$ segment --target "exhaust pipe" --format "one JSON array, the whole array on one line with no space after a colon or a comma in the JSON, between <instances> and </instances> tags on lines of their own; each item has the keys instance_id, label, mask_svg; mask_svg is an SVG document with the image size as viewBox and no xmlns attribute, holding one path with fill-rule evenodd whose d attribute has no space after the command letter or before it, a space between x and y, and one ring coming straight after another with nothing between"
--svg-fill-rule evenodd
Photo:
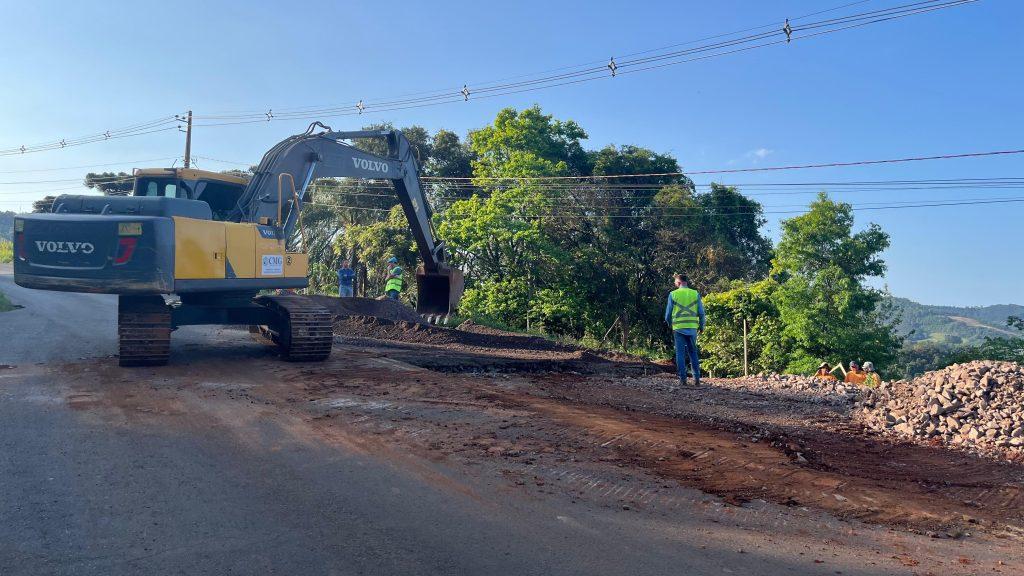
<instances>
[{"instance_id":1,"label":"exhaust pipe","mask_svg":"<svg viewBox=\"0 0 1024 576\"><path fill-rule=\"evenodd\" d=\"M427 272L422 265L417 268L417 312L422 315L435 314L447 315L455 311L463 293L464 287L464 275L461 270L444 266L434 272Z\"/></svg>"}]
</instances>

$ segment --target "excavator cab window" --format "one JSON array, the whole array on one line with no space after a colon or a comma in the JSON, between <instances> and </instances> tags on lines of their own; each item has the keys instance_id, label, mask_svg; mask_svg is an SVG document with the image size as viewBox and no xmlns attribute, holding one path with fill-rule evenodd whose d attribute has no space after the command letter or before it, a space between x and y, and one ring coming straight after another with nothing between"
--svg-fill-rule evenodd
<instances>
[{"instance_id":1,"label":"excavator cab window","mask_svg":"<svg viewBox=\"0 0 1024 576\"><path fill-rule=\"evenodd\" d=\"M156 177L152 178L138 178L135 183L134 196L164 197L189 198L189 190L180 180L173 178L163 178Z\"/></svg>"},{"instance_id":2,"label":"excavator cab window","mask_svg":"<svg viewBox=\"0 0 1024 576\"><path fill-rule=\"evenodd\" d=\"M214 220L222 221L227 220L228 216L235 207L244 190L244 186L240 184L210 180L200 180L195 183L195 194L194 199L204 201L210 206Z\"/></svg>"},{"instance_id":3,"label":"excavator cab window","mask_svg":"<svg viewBox=\"0 0 1024 576\"><path fill-rule=\"evenodd\" d=\"M141 177L136 179L134 196L162 197L169 197L205 201L210 207L214 220L223 221L227 219L229 214L234 208L245 187L241 184L212 180L186 180L170 177Z\"/></svg>"}]
</instances>

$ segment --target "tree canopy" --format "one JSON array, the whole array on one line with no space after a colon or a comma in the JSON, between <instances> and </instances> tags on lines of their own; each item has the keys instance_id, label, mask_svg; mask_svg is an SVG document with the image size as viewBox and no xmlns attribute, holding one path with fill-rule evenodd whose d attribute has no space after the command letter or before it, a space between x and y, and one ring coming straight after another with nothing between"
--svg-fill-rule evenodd
<instances>
[{"instance_id":1,"label":"tree canopy","mask_svg":"<svg viewBox=\"0 0 1024 576\"><path fill-rule=\"evenodd\" d=\"M131 194L134 184L131 174L123 172L116 173L112 172L92 173L86 173L84 185L88 188L97 190L108 196L125 196Z\"/></svg>"},{"instance_id":2,"label":"tree canopy","mask_svg":"<svg viewBox=\"0 0 1024 576\"><path fill-rule=\"evenodd\" d=\"M888 370L899 354L903 342L896 332L897 319L881 292L864 284L865 278L883 275L886 266L880 254L889 246L889 236L873 223L861 232L853 232L854 219L852 205L834 201L823 192L811 204L807 213L783 221L781 238L771 265L772 277L750 285L737 284L729 291L709 297L708 304L716 321L708 331L712 350L734 355L738 322L746 317L753 342L751 353L757 369L811 374L820 362L872 361L880 370ZM727 374L736 374L740 366L730 357L715 357L708 365Z\"/></svg>"}]
</instances>

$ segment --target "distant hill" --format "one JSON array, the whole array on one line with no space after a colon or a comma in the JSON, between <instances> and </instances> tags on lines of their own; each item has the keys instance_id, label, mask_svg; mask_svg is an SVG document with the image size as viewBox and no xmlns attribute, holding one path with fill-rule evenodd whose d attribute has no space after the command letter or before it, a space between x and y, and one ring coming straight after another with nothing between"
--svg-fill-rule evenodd
<instances>
[{"instance_id":1,"label":"distant hill","mask_svg":"<svg viewBox=\"0 0 1024 576\"><path fill-rule=\"evenodd\" d=\"M16 213L9 211L0 211L0 239L11 241L13 238L13 220Z\"/></svg>"},{"instance_id":2,"label":"distant hill","mask_svg":"<svg viewBox=\"0 0 1024 576\"><path fill-rule=\"evenodd\" d=\"M892 297L891 301L897 310L902 311L902 320L898 329L901 335L908 335L908 342L930 341L934 343L955 344L977 344L982 342L985 337L1017 336L1021 333L1006 327L1006 318L1011 315L1024 317L1024 306L1012 304L971 307L937 306L920 304L904 298Z\"/></svg>"}]
</instances>

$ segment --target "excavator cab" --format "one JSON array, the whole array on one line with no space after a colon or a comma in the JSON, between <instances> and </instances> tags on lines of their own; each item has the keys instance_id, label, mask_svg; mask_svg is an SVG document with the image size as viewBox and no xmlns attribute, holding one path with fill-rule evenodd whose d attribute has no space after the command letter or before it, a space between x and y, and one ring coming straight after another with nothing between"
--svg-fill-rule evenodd
<instances>
[{"instance_id":1,"label":"excavator cab","mask_svg":"<svg viewBox=\"0 0 1024 576\"><path fill-rule=\"evenodd\" d=\"M248 180L235 175L188 168L151 168L135 170L135 183L132 195L138 197L162 197L181 198L205 202L210 207L213 220L222 221L227 220L245 189Z\"/></svg>"}]
</instances>

